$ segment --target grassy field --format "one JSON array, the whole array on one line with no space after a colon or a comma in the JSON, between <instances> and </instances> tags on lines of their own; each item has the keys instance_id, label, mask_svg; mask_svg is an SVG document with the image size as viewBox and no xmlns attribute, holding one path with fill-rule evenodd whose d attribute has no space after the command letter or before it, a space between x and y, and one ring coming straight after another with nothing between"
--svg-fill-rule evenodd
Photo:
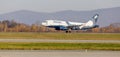
<instances>
[{"instance_id":1,"label":"grassy field","mask_svg":"<svg viewBox=\"0 0 120 57\"><path fill-rule=\"evenodd\" d=\"M37 43L39 42L34 43L30 42L32 43L18 42L0 42L0 50L86 50L84 49L93 50L119 50L120 52L120 43L46 43L48 42L44 43ZM58 39L63 40L120 40L120 33L67 33L69 34L65 33L36 33L28 32L30 33L26 32L0 32L0 39L55 39L60 40Z\"/></svg>"},{"instance_id":2,"label":"grassy field","mask_svg":"<svg viewBox=\"0 0 120 57\"><path fill-rule=\"evenodd\" d=\"M13 38L18 39L18 38L21 39L60 39L63 40L61 39L68 40L73 40L71 39L76 40L120 40L120 33L67 33L69 34L65 33L34 33L28 32L30 33L24 32L0 32L0 38L3 39L7 39L5 38L9 39L7 38L11 39L9 38L15 39Z\"/></svg>"},{"instance_id":3,"label":"grassy field","mask_svg":"<svg viewBox=\"0 0 120 57\"><path fill-rule=\"evenodd\" d=\"M1 42L0 45L0 50L87 50L85 49L90 50L116 50L120 51L120 43L113 43L115 44L111 43L21 43L15 42L17 43L10 43L12 42L8 43L5 43Z\"/></svg>"}]
</instances>

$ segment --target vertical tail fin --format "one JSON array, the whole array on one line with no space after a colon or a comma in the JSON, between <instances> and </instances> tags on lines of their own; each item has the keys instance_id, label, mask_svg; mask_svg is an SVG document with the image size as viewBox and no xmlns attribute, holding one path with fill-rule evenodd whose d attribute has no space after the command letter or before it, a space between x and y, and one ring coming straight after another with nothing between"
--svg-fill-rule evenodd
<instances>
[{"instance_id":1,"label":"vertical tail fin","mask_svg":"<svg viewBox=\"0 0 120 57\"><path fill-rule=\"evenodd\" d=\"M92 17L95 21L96 24L99 16L99 14L96 14Z\"/></svg>"},{"instance_id":2,"label":"vertical tail fin","mask_svg":"<svg viewBox=\"0 0 120 57\"><path fill-rule=\"evenodd\" d=\"M85 28L95 28L100 26L96 25L99 15L100 14L95 14L92 18L94 19L91 19L87 22L79 27L80 29Z\"/></svg>"}]
</instances>

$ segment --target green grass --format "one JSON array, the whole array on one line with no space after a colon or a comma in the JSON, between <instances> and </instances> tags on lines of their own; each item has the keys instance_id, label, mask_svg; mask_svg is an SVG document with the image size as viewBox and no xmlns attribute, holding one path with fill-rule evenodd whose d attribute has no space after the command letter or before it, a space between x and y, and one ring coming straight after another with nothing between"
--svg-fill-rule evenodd
<instances>
[{"instance_id":1,"label":"green grass","mask_svg":"<svg viewBox=\"0 0 120 57\"><path fill-rule=\"evenodd\" d=\"M18 39L16 38L23 39L59 39L70 40L74 39L72 40L120 40L120 33L67 33L69 34L65 33L38 33L24 32L0 32L0 36L1 40L2 38L7 39L7 38L11 38L15 39L13 38Z\"/></svg>"},{"instance_id":2,"label":"green grass","mask_svg":"<svg viewBox=\"0 0 120 57\"><path fill-rule=\"evenodd\" d=\"M120 43L21 43L15 42L17 43L10 43L12 42L8 43L5 43L1 42L0 45L0 50L86 50L84 49L91 50L119 50L120 52Z\"/></svg>"}]
</instances>

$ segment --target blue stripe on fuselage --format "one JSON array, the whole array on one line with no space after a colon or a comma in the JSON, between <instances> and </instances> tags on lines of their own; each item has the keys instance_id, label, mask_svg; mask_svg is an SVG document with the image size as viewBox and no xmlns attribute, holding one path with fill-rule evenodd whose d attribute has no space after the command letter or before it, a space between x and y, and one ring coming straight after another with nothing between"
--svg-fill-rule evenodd
<instances>
[{"instance_id":1,"label":"blue stripe on fuselage","mask_svg":"<svg viewBox=\"0 0 120 57\"><path fill-rule=\"evenodd\" d=\"M56 29L54 30L67 30L67 27L63 26L49 26L47 27L54 28Z\"/></svg>"}]
</instances>

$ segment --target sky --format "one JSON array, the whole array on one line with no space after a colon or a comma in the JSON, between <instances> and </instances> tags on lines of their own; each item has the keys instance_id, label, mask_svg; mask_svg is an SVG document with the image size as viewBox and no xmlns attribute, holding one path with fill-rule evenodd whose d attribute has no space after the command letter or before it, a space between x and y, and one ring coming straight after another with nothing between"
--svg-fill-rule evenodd
<instances>
[{"instance_id":1,"label":"sky","mask_svg":"<svg viewBox=\"0 0 120 57\"><path fill-rule=\"evenodd\" d=\"M28 10L40 12L53 12L65 10L75 10L79 11L92 10L105 8L120 7L120 0L0 0L0 14L14 11L23 10Z\"/></svg>"}]
</instances>

